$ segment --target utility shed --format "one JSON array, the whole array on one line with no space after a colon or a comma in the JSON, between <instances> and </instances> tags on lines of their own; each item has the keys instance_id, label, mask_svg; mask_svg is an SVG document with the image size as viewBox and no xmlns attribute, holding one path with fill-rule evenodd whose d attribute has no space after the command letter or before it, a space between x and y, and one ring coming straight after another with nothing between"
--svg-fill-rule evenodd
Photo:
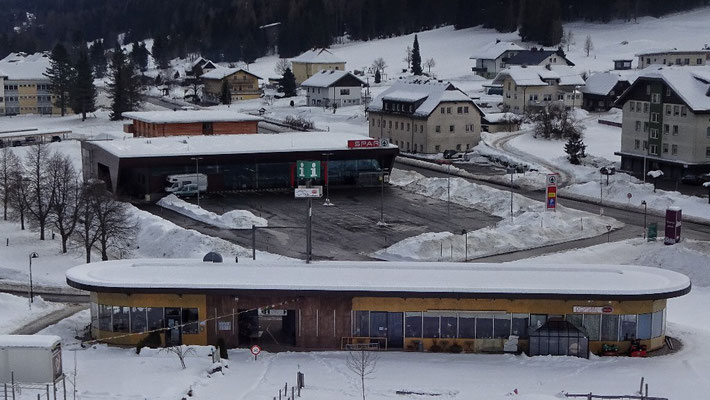
<instances>
[{"instance_id":1,"label":"utility shed","mask_svg":"<svg viewBox=\"0 0 710 400\"><path fill-rule=\"evenodd\" d=\"M11 383L13 374L15 382L26 383L43 383L54 382L62 376L61 338L53 335L0 335L0 383Z\"/></svg>"}]
</instances>

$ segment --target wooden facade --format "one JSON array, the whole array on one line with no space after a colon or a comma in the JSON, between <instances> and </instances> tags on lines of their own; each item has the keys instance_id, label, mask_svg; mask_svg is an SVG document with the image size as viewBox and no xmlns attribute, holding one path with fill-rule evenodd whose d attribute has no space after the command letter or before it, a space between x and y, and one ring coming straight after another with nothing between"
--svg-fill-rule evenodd
<instances>
[{"instance_id":1,"label":"wooden facade","mask_svg":"<svg viewBox=\"0 0 710 400\"><path fill-rule=\"evenodd\" d=\"M221 79L213 79L203 76L202 79L204 83L204 91L206 99L210 101L218 102L222 91L223 82L227 82L231 95L231 101L238 101L260 98L263 94L263 90L259 86L258 80L260 79L258 76L239 68L237 71L225 76Z\"/></svg>"},{"instance_id":2,"label":"wooden facade","mask_svg":"<svg viewBox=\"0 0 710 400\"><path fill-rule=\"evenodd\" d=\"M153 137L170 136L191 135L234 134L254 134L258 132L258 121L219 121L213 122L209 121L184 123L158 123L146 122L134 119L132 128L129 128L135 137Z\"/></svg>"}]
</instances>

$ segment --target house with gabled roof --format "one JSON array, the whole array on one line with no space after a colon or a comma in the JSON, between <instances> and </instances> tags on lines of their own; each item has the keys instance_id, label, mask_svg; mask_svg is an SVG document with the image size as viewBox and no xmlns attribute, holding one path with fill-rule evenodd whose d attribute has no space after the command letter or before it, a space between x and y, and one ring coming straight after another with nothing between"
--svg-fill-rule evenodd
<instances>
[{"instance_id":1,"label":"house with gabled roof","mask_svg":"<svg viewBox=\"0 0 710 400\"><path fill-rule=\"evenodd\" d=\"M312 106L335 107L357 105L361 103L361 89L366 83L351 73L346 71L326 70L322 70L312 76L302 83L301 86L306 92L307 105Z\"/></svg>"},{"instance_id":2,"label":"house with gabled roof","mask_svg":"<svg viewBox=\"0 0 710 400\"><path fill-rule=\"evenodd\" d=\"M219 68L219 66L211 61L203 57L199 57L194 61L190 65L189 71L187 73L194 76L197 75L201 75L205 73L213 70Z\"/></svg>"},{"instance_id":3,"label":"house with gabled roof","mask_svg":"<svg viewBox=\"0 0 710 400\"><path fill-rule=\"evenodd\" d=\"M611 109L618 98L630 85L631 78L613 72L598 72L590 75L587 79L584 86L580 90L583 94L583 98L582 107L588 111L607 111Z\"/></svg>"},{"instance_id":4,"label":"house with gabled roof","mask_svg":"<svg viewBox=\"0 0 710 400\"><path fill-rule=\"evenodd\" d=\"M564 51L560 48L552 50L548 50L541 48L532 47L531 49L519 51L507 60L507 66L512 66L516 65L521 66L542 66L551 65L574 66L574 63L567 59Z\"/></svg>"},{"instance_id":5,"label":"house with gabled roof","mask_svg":"<svg viewBox=\"0 0 710 400\"><path fill-rule=\"evenodd\" d=\"M396 82L372 101L368 107L369 137L386 139L398 146L403 151L417 153L440 153L446 150L467 151L476 146L480 140L482 112L469 96L449 82L419 77L410 77Z\"/></svg>"},{"instance_id":6,"label":"house with gabled roof","mask_svg":"<svg viewBox=\"0 0 710 400\"><path fill-rule=\"evenodd\" d=\"M263 95L263 91L259 86L258 80L263 79L248 71L241 68L231 68L219 67L211 71L204 73L201 77L204 84L204 96L206 101L211 102L218 103L224 82L226 82L230 91L232 101L237 101L258 98Z\"/></svg>"},{"instance_id":7,"label":"house with gabled roof","mask_svg":"<svg viewBox=\"0 0 710 400\"><path fill-rule=\"evenodd\" d=\"M493 81L493 85L500 85L503 89L503 104L505 109L514 113L521 114L534 109L548 106L554 103L562 104L566 108L573 108L582 104L582 94L578 89L586 84L580 75L571 66L549 65L546 66L512 66L500 72Z\"/></svg>"},{"instance_id":8,"label":"house with gabled roof","mask_svg":"<svg viewBox=\"0 0 710 400\"><path fill-rule=\"evenodd\" d=\"M314 48L305 52L291 60L292 68L297 86L321 70L345 70L345 66L346 62L341 59L325 48L318 49Z\"/></svg>"},{"instance_id":9,"label":"house with gabled roof","mask_svg":"<svg viewBox=\"0 0 710 400\"><path fill-rule=\"evenodd\" d=\"M503 69L507 67L508 60L519 52L525 49L512 42L496 40L496 41L485 46L477 50L469 59L476 59L476 64L472 69L474 73L488 79L492 78Z\"/></svg>"}]
</instances>

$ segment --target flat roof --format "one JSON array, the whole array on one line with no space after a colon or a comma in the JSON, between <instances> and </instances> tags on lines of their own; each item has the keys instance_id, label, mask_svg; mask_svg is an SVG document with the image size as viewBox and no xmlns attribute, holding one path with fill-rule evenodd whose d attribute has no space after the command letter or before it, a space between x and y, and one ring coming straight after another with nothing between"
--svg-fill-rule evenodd
<instances>
[{"instance_id":1,"label":"flat roof","mask_svg":"<svg viewBox=\"0 0 710 400\"><path fill-rule=\"evenodd\" d=\"M274 262L207 263L192 259L134 259L91 263L69 269L66 274L68 284L72 287L99 292L158 292L162 293L252 291L359 293L378 296L395 295L440 295L460 297L577 298L612 298L655 299L675 297L687 293L691 285L689 278L677 272L644 266L608 265L514 264L351 261L326 261L307 264L302 261Z\"/></svg>"},{"instance_id":2,"label":"flat roof","mask_svg":"<svg viewBox=\"0 0 710 400\"><path fill-rule=\"evenodd\" d=\"M51 348L61 341L61 337L54 335L0 335L0 347L13 347L36 348Z\"/></svg>"},{"instance_id":3,"label":"flat roof","mask_svg":"<svg viewBox=\"0 0 710 400\"><path fill-rule=\"evenodd\" d=\"M40 136L47 135L58 135L71 134L72 132L71 130L63 129L41 129L43 130L35 129L27 130L10 131L0 132L0 139L20 137Z\"/></svg>"},{"instance_id":4,"label":"flat roof","mask_svg":"<svg viewBox=\"0 0 710 400\"><path fill-rule=\"evenodd\" d=\"M148 123L162 124L169 123L184 123L207 122L232 122L255 121L262 121L263 118L256 116L230 111L201 110L182 110L178 111L149 111L127 112L121 113L124 118L137 120Z\"/></svg>"},{"instance_id":5,"label":"flat roof","mask_svg":"<svg viewBox=\"0 0 710 400\"><path fill-rule=\"evenodd\" d=\"M154 157L208 155L266 153L290 152L303 151L324 151L349 150L347 144L349 140L371 139L364 135L330 132L287 132L275 134L246 134L179 136L140 138L131 138L103 141L92 141L88 142L120 158ZM394 144L389 144L386 148L397 148Z\"/></svg>"}]
</instances>

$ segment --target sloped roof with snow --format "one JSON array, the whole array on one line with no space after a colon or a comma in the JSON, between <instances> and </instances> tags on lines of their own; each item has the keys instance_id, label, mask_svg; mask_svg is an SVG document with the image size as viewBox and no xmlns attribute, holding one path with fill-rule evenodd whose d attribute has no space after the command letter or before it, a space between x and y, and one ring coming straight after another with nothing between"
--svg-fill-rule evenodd
<instances>
[{"instance_id":1,"label":"sloped roof with snow","mask_svg":"<svg viewBox=\"0 0 710 400\"><path fill-rule=\"evenodd\" d=\"M329 51L328 49L323 48L321 49L311 49L292 59L291 58L291 62L304 63L346 63L342 60Z\"/></svg>"},{"instance_id":2,"label":"sloped roof with snow","mask_svg":"<svg viewBox=\"0 0 710 400\"><path fill-rule=\"evenodd\" d=\"M472 99L467 95L449 82L426 78L418 77L413 77L406 79L401 79L394 83L391 87L384 91L372 101L368 107L368 111L380 112L383 111L383 100L411 102L415 102L423 101L412 114L416 116L427 116L431 114L442 101L462 101L471 102L476 107Z\"/></svg>"},{"instance_id":3,"label":"sloped roof with snow","mask_svg":"<svg viewBox=\"0 0 710 400\"><path fill-rule=\"evenodd\" d=\"M556 55L564 60L570 67L575 65L559 50L529 49L531 50L522 50L512 57L506 62L509 65L523 65L536 66L552 55Z\"/></svg>"},{"instance_id":4,"label":"sloped roof with snow","mask_svg":"<svg viewBox=\"0 0 710 400\"><path fill-rule=\"evenodd\" d=\"M0 69L7 76L9 80L49 80L44 74L50 66L50 62L49 55L45 53L36 53L32 54L20 53L11 53L0 61Z\"/></svg>"},{"instance_id":5,"label":"sloped roof with snow","mask_svg":"<svg viewBox=\"0 0 710 400\"><path fill-rule=\"evenodd\" d=\"M332 86L345 77L349 77L360 82L360 85L365 85L365 82L356 76L349 72L340 70L322 70L317 73L306 80L300 86L319 87L328 87Z\"/></svg>"},{"instance_id":6,"label":"sloped roof with snow","mask_svg":"<svg viewBox=\"0 0 710 400\"><path fill-rule=\"evenodd\" d=\"M11 347L18 348L16 347L29 348L41 348L50 349L56 345L61 343L61 337L54 335L0 335L0 348L7 347Z\"/></svg>"},{"instance_id":7,"label":"sloped roof with snow","mask_svg":"<svg viewBox=\"0 0 710 400\"><path fill-rule=\"evenodd\" d=\"M611 72L600 72L591 74L585 83L585 85L580 91L587 94L602 95L608 95L611 90L616 86L619 81L624 81L625 79L619 76L619 74Z\"/></svg>"},{"instance_id":8,"label":"sloped roof with snow","mask_svg":"<svg viewBox=\"0 0 710 400\"><path fill-rule=\"evenodd\" d=\"M682 67L652 65L642 70L639 76L632 86L624 92L617 102L617 104L624 104L626 95L637 85L645 80L654 79L658 79L663 81L686 103L689 108L695 112L710 112L710 66L680 66Z\"/></svg>"},{"instance_id":9,"label":"sloped roof with snow","mask_svg":"<svg viewBox=\"0 0 710 400\"><path fill-rule=\"evenodd\" d=\"M347 293L352 292L423 294L453 296L460 295L493 297L498 296L529 298L582 298L586 299L611 298L667 298L681 296L690 290L690 278L677 272L645 266L611 265L451 263L356 261L321 261L308 264L303 261L266 262L248 261L237 264L207 263L192 259L126 259L85 264L69 269L66 274L70 286L93 291L108 292L124 289L131 291L188 292L255 290L335 292Z\"/></svg>"},{"instance_id":10,"label":"sloped roof with snow","mask_svg":"<svg viewBox=\"0 0 710 400\"><path fill-rule=\"evenodd\" d=\"M481 48L474 52L470 59L496 59L500 56L507 51L521 51L525 49L518 45L512 42L502 41L498 41L489 44Z\"/></svg>"},{"instance_id":11,"label":"sloped roof with snow","mask_svg":"<svg viewBox=\"0 0 710 400\"><path fill-rule=\"evenodd\" d=\"M121 113L124 118L132 119L148 123L160 124L167 123L183 123L206 122L229 122L260 121L264 119L261 117L224 110L219 111L215 110L191 110L171 111L168 110L164 111L150 111L128 112Z\"/></svg>"},{"instance_id":12,"label":"sloped roof with snow","mask_svg":"<svg viewBox=\"0 0 710 400\"><path fill-rule=\"evenodd\" d=\"M567 66L552 65L548 68L544 66L512 66L500 72L493 81L493 84L502 84L505 78L509 77L519 86L547 86L548 84L545 80L553 79L558 81L560 86L583 86L585 83L581 76L576 72L574 68Z\"/></svg>"},{"instance_id":13,"label":"sloped roof with snow","mask_svg":"<svg viewBox=\"0 0 710 400\"><path fill-rule=\"evenodd\" d=\"M244 72L257 78L258 79L262 79L262 78L242 68L231 68L216 66L218 67L214 69L201 75L201 78L208 79L213 79L220 80L226 77L234 74L240 71Z\"/></svg>"}]
</instances>

